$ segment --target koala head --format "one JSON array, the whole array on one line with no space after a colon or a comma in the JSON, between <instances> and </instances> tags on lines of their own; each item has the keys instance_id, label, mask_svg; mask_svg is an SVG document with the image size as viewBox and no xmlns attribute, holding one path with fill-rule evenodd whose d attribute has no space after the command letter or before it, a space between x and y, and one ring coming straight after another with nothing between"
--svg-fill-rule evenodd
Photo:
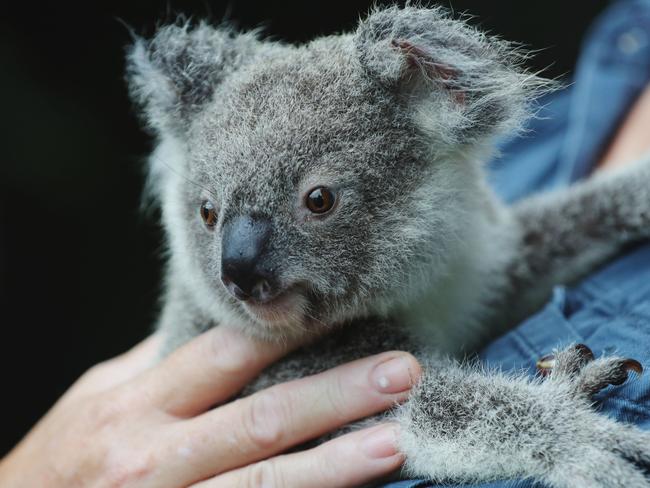
<instances>
[{"instance_id":1,"label":"koala head","mask_svg":"<svg viewBox=\"0 0 650 488\"><path fill-rule=\"evenodd\" d=\"M298 47L259 39L257 33L237 33L226 27L181 23L160 28L152 40L137 39L129 52L127 74L133 99L140 105L145 120L160 142L151 162L154 192L161 203L171 249L171 268L176 267L200 305L216 314L229 314L250 331L267 338L318 330L372 313L383 313L412 296L441 274L481 208L481 179L476 157L496 135L516 128L527 113L527 102L542 84L519 68L521 56L505 42L484 35L440 9L390 8L373 11L353 33L324 37Z\"/></svg>"}]
</instances>

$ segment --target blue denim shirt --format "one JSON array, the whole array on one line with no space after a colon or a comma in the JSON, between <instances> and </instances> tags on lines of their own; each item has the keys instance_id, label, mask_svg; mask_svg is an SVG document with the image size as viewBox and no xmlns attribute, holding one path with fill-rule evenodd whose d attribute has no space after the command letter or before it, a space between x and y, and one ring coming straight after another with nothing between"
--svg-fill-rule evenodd
<instances>
[{"instance_id":1,"label":"blue denim shirt","mask_svg":"<svg viewBox=\"0 0 650 488\"><path fill-rule=\"evenodd\" d=\"M501 156L489 165L489 175L492 185L505 201L513 202L532 193L565 186L588 175L633 102L650 82L650 0L617 0L597 19L586 39L571 87L544 99L540 116L529 123L529 131L523 136L503 143ZM643 244L612 261L574 287L556 287L551 300L541 311L484 349L481 355L483 360L504 370L526 370L533 374L535 361L555 347L574 342L586 343L597 355L613 352L639 360L650 370L650 244ZM616 387L609 387L600 394L598 407L606 415L650 429L650 374ZM530 481L481 484L479 488L531 487ZM423 481L405 481L391 484L390 488L407 488L433 486Z\"/></svg>"}]
</instances>

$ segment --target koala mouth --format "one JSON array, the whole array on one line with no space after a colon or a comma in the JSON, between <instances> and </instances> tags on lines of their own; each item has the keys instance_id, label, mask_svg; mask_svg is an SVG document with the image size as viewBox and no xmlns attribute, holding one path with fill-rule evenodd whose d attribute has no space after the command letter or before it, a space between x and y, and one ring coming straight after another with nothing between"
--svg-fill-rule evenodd
<instances>
[{"instance_id":1,"label":"koala mouth","mask_svg":"<svg viewBox=\"0 0 650 488\"><path fill-rule=\"evenodd\" d=\"M251 317L256 322L266 328L300 328L304 324L308 307L308 300L298 287L291 287L283 292L279 295L271 300L263 303L250 300L242 303L244 309Z\"/></svg>"}]
</instances>

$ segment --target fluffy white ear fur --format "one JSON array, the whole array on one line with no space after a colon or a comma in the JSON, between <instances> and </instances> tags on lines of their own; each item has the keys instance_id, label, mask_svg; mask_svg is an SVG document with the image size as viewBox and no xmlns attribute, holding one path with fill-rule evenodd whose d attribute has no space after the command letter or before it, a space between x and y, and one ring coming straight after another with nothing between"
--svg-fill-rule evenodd
<instances>
[{"instance_id":1,"label":"fluffy white ear fur","mask_svg":"<svg viewBox=\"0 0 650 488\"><path fill-rule=\"evenodd\" d=\"M158 133L170 132L178 134L184 131L191 116L211 99L216 86L230 73L252 58L259 44L256 31L239 34L227 26L215 27L203 22L192 27L187 21L179 24L163 26L150 41L137 37L127 53L126 75L132 99L140 106L147 125Z\"/></svg>"},{"instance_id":2,"label":"fluffy white ear fur","mask_svg":"<svg viewBox=\"0 0 650 488\"><path fill-rule=\"evenodd\" d=\"M418 105L422 120L437 140L451 146L474 144L482 139L518 129L523 121L530 115L530 101L549 88L549 82L523 70L521 66L526 57L525 53L515 48L512 44L484 34L465 23L452 19L447 10L440 8L421 9L409 6L402 8L395 6L376 10L360 23L355 35L355 43L361 64L368 74L381 83L403 92Z\"/></svg>"}]
</instances>

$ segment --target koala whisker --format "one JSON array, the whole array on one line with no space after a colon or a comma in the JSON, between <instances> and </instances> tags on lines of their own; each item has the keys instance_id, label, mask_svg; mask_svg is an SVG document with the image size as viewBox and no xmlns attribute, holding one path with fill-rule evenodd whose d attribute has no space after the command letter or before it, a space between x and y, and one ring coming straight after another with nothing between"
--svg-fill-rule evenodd
<instances>
[{"instance_id":1,"label":"koala whisker","mask_svg":"<svg viewBox=\"0 0 650 488\"><path fill-rule=\"evenodd\" d=\"M195 186L204 191L217 200L217 195L207 187L185 175L180 172L172 166L158 156L152 153L152 158L158 162L163 165L176 175L182 178L189 183Z\"/></svg>"},{"instance_id":2,"label":"koala whisker","mask_svg":"<svg viewBox=\"0 0 650 488\"><path fill-rule=\"evenodd\" d=\"M325 328L329 328L331 326L317 318L309 312L305 311L306 312L303 312L306 317L312 320ZM307 329L303 327L303 330L307 330Z\"/></svg>"}]
</instances>

